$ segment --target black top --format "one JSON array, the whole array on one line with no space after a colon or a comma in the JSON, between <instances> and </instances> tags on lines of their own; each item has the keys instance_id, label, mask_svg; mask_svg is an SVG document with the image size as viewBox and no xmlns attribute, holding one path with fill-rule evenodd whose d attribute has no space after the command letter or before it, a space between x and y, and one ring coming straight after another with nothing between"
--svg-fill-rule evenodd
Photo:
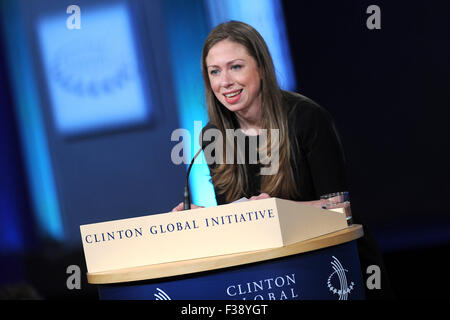
<instances>
[{"instance_id":1,"label":"black top","mask_svg":"<svg viewBox=\"0 0 450 320\"><path fill-rule=\"evenodd\" d=\"M300 196L291 200L303 201L316 200L323 194L348 190L345 171L345 163L343 151L339 137L330 114L320 106L305 96L295 93L283 91L283 98L288 116L288 131L291 144L291 163ZM261 194L260 171L260 164L249 164L249 145L257 146L259 142L259 136L245 136L245 164L247 168L248 178L246 187L242 192L242 197L249 197ZM215 186L216 198L218 205L225 204L225 197L219 193ZM203 130L211 128L213 124L209 123ZM250 143L251 139L256 139L256 143ZM203 142L205 147L208 142ZM210 169L215 165L211 164Z\"/></svg>"}]
</instances>

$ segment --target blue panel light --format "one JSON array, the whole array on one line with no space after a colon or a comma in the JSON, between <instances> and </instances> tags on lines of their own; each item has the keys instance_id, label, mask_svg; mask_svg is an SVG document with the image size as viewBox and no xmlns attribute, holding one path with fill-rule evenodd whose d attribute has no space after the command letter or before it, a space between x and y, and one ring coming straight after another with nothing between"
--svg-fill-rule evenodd
<instances>
[{"instance_id":1,"label":"blue panel light","mask_svg":"<svg viewBox=\"0 0 450 320\"><path fill-rule=\"evenodd\" d=\"M151 104L146 101L140 74L128 9L126 3L119 3L114 5L91 8L83 7L81 25L81 29L67 29L66 24L67 16L65 12L42 17L37 24L39 40L55 124L59 132L63 134L74 134L107 128L113 128L142 123L148 121Z\"/></svg>"},{"instance_id":2,"label":"blue panel light","mask_svg":"<svg viewBox=\"0 0 450 320\"><path fill-rule=\"evenodd\" d=\"M196 121L201 122L203 127L207 124L208 118L205 103L203 84L201 72L201 52L204 41L208 33L206 18L204 14L203 0L186 1L182 0L164 1L165 20L167 24L169 39L169 45L175 90L175 95L177 103L181 128L189 131L191 136L190 143L185 145L185 149L191 147L191 158L200 147L199 142L199 130L194 130ZM198 205L209 207L216 205L213 186L209 181L209 170L205 160L198 157L193 166L190 175L190 185L192 202Z\"/></svg>"},{"instance_id":3,"label":"blue panel light","mask_svg":"<svg viewBox=\"0 0 450 320\"><path fill-rule=\"evenodd\" d=\"M5 33L7 53L16 107L16 111L20 132L21 143L25 157L25 163L34 210L37 216L40 229L44 234L58 240L62 240L64 236L63 228L50 160L49 152L43 122L39 97L35 81L34 68L31 57L23 21L15 1L4 2L2 21Z\"/></svg>"}]
</instances>

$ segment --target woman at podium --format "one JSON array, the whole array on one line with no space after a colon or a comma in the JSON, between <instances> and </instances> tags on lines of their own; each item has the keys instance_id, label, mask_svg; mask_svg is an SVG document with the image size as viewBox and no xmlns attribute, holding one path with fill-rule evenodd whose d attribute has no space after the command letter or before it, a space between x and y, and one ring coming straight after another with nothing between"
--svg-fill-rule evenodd
<instances>
[{"instance_id":1,"label":"woman at podium","mask_svg":"<svg viewBox=\"0 0 450 320\"><path fill-rule=\"evenodd\" d=\"M310 99L300 94L281 90L278 85L271 56L264 40L254 28L242 22L232 21L220 25L213 29L206 40L202 52L202 70L206 91L207 108L210 121L201 133L204 138L209 129L219 130L224 140L220 151L216 145L211 155L205 153L209 166L218 204L230 203L243 197L258 199L272 196L292 200L302 201L322 208L322 203L319 199L321 195L347 190L344 155L339 137L330 114L326 110ZM226 159L227 148L235 151L233 159ZM228 139L226 131L230 129L235 133L233 139ZM201 147L205 150L211 142L203 139ZM173 210L182 210L182 203ZM217 153L222 154L219 162Z\"/></svg>"},{"instance_id":2,"label":"woman at podium","mask_svg":"<svg viewBox=\"0 0 450 320\"><path fill-rule=\"evenodd\" d=\"M238 21L232 21L218 25L212 30L205 41L202 52L202 71L205 87L207 106L210 121L202 131L202 145L210 170L218 205L229 203L245 197L253 200L275 197L297 201L319 207L323 206L322 195L348 190L345 167L345 160L342 145L331 115L323 108L312 100L300 94L281 90L277 82L274 65L265 41L257 31L249 25ZM363 274L368 265L375 264L382 268L381 256L366 227L365 236L358 241ZM183 209L183 202L172 210L178 211ZM353 223L361 223L357 216L353 215ZM209 130L213 130L213 134L207 135ZM217 136L223 140L218 142ZM210 136L210 141L204 138Z\"/></svg>"}]
</instances>

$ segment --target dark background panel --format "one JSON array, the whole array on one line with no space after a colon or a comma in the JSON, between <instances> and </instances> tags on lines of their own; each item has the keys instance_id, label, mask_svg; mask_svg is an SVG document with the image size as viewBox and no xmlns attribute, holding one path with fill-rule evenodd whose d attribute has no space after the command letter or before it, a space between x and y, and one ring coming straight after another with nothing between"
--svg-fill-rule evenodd
<instances>
[{"instance_id":1,"label":"dark background panel","mask_svg":"<svg viewBox=\"0 0 450 320\"><path fill-rule=\"evenodd\" d=\"M449 210L440 199L444 199L450 190L450 170L448 165L450 158L447 124L450 113L449 105L450 91L450 44L447 40L449 26L447 21L450 5L444 2L406 1L385 1L377 2L381 9L381 30L369 30L366 25L368 1L356 1L334 2L326 1L304 2L283 0L291 48L299 85L297 90L312 98L332 113L343 141L348 167L352 205L374 229L381 232L391 224L405 224L405 231L411 225L439 225L450 222Z\"/></svg>"},{"instance_id":2,"label":"dark background panel","mask_svg":"<svg viewBox=\"0 0 450 320\"><path fill-rule=\"evenodd\" d=\"M450 248L450 213L445 200L450 190L450 142L447 122L450 117L450 52L449 31L450 3L443 1L297 1L284 0L283 5L291 49L298 81L298 91L318 102L333 115L344 145L353 211L358 213L374 234L381 248L393 288L399 298L448 298L446 291L449 281L445 274L445 257ZM369 30L366 26L367 6L377 4L381 10L381 30Z\"/></svg>"}]
</instances>

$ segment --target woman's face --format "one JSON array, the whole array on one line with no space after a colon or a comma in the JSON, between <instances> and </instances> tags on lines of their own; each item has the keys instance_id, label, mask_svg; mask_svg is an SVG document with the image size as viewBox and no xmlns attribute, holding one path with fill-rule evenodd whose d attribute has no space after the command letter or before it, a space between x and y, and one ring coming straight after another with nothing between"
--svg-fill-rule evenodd
<instances>
[{"instance_id":1,"label":"woman's face","mask_svg":"<svg viewBox=\"0 0 450 320\"><path fill-rule=\"evenodd\" d=\"M238 43L227 40L222 40L216 44L210 49L206 58L206 64L210 83L212 90L219 101L228 109L233 112L237 112L244 115L248 113L258 112L261 106L261 101L260 94L261 84L259 72L255 59L249 55L245 47Z\"/></svg>"}]
</instances>

